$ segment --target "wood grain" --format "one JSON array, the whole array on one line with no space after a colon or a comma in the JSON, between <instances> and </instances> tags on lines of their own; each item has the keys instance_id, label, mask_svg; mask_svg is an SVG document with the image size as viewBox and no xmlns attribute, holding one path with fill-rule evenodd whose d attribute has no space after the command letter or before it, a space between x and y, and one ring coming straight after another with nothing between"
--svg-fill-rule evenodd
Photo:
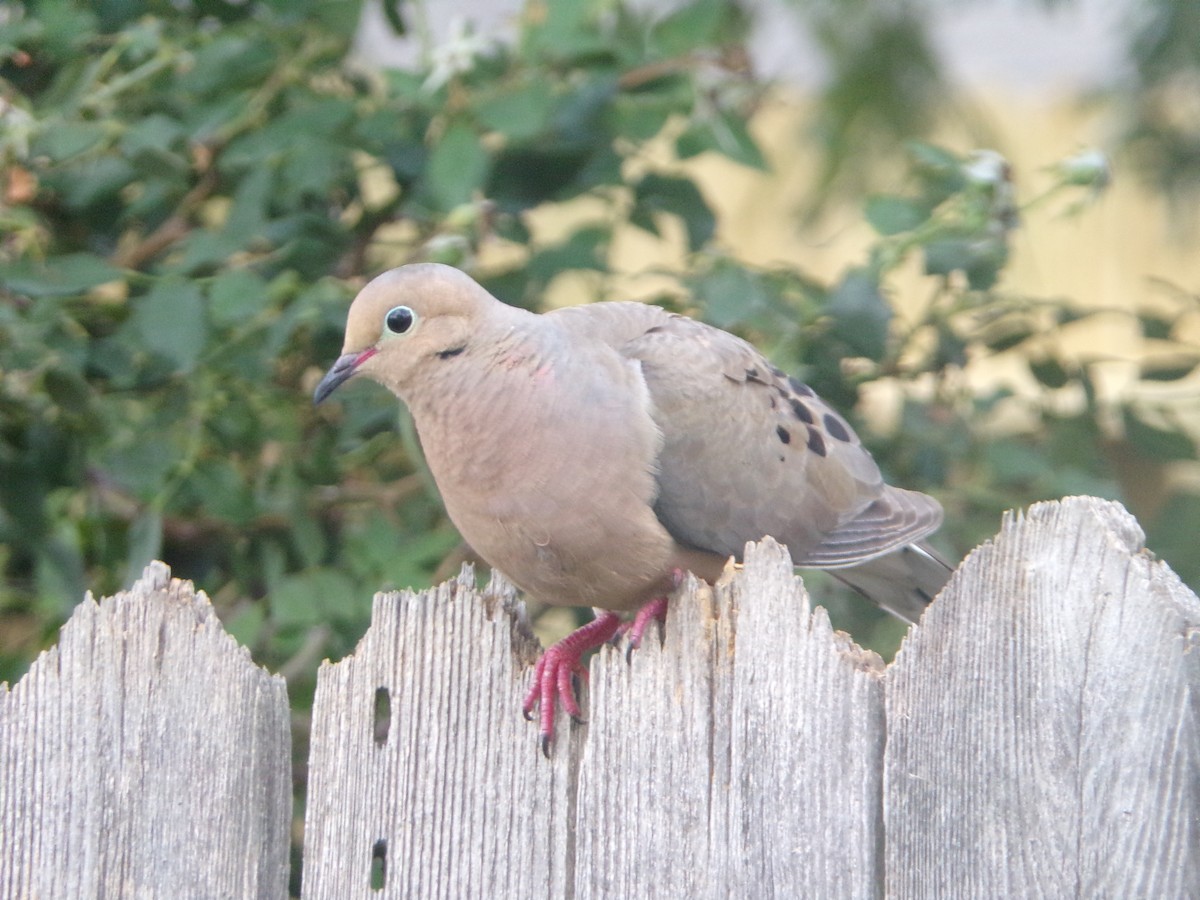
<instances>
[{"instance_id":1,"label":"wood grain","mask_svg":"<svg viewBox=\"0 0 1200 900\"><path fill-rule=\"evenodd\" d=\"M260 670L222 629L207 599L155 562L130 591L102 601L84 600L62 631L58 645L42 654L12 690L0 683L0 898L180 897L280 898L286 896L292 797L288 701L283 680Z\"/></svg>"},{"instance_id":2,"label":"wood grain","mask_svg":"<svg viewBox=\"0 0 1200 900\"><path fill-rule=\"evenodd\" d=\"M469 567L455 580L420 595L409 592L376 595L372 626L351 657L321 668L314 702L302 896L306 898L405 897L537 897L573 878L574 785L580 737L561 727L557 753L548 761L538 752L537 728L519 714L527 667L536 656L536 645L519 623L514 589L498 579L479 593ZM385 741L376 740L375 697L379 687L390 693L390 718ZM372 859L377 846L386 850L386 873L380 891L371 886Z\"/></svg>"},{"instance_id":3,"label":"wood grain","mask_svg":"<svg viewBox=\"0 0 1200 900\"><path fill-rule=\"evenodd\" d=\"M629 663L622 649L605 647L592 660L583 724L560 723L550 760L540 754L536 727L519 710L537 652L514 591L499 576L479 590L471 570L429 592L377 595L371 627L352 656L321 667L314 704L304 842L303 898L491 897L1200 897L1200 600L1144 549L1138 524L1115 503L1073 497L1006 518L999 535L968 557L888 667L831 629L823 609L813 610L784 550L770 540L748 547L745 567L711 587L689 580L673 599L663 635L654 627ZM283 682L258 670L221 630L206 600L158 564L126 595L80 606L59 641L11 691L0 685L0 897L281 897L286 889L289 810L287 710Z\"/></svg>"},{"instance_id":4,"label":"wood grain","mask_svg":"<svg viewBox=\"0 0 1200 900\"><path fill-rule=\"evenodd\" d=\"M885 679L889 728L884 770L888 897L1197 897L1200 893L1200 602L1165 565L1141 549L1143 537L1135 521L1117 505L1087 497L1034 506L1027 516L1007 516L999 535L970 556L906 642Z\"/></svg>"}]
</instances>

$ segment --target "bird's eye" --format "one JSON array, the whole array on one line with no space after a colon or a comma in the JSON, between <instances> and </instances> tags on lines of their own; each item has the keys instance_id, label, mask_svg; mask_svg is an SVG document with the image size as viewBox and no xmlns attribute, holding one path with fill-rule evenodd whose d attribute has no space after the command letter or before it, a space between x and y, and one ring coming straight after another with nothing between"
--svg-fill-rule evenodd
<instances>
[{"instance_id":1,"label":"bird's eye","mask_svg":"<svg viewBox=\"0 0 1200 900\"><path fill-rule=\"evenodd\" d=\"M403 334L410 330L416 318L415 314L412 309L406 306L398 306L391 309L385 317L385 325L388 331L394 334Z\"/></svg>"}]
</instances>

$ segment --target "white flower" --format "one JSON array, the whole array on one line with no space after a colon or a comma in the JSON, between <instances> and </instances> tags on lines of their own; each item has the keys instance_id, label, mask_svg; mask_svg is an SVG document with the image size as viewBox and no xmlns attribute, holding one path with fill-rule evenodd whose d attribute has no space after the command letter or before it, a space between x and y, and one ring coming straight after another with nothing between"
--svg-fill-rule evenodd
<instances>
[{"instance_id":1,"label":"white flower","mask_svg":"<svg viewBox=\"0 0 1200 900\"><path fill-rule=\"evenodd\" d=\"M962 172L969 183L979 190L981 196L987 198L987 212L990 222L990 230L1000 237L1018 226L1019 218L1011 164L1003 155L991 149L981 149L972 152L968 160L962 167Z\"/></svg>"},{"instance_id":2,"label":"white flower","mask_svg":"<svg viewBox=\"0 0 1200 900\"><path fill-rule=\"evenodd\" d=\"M1005 157L996 151L988 149L981 149L972 152L968 161L963 165L962 170L968 181L979 185L996 187L1011 182L1011 166Z\"/></svg>"},{"instance_id":3,"label":"white flower","mask_svg":"<svg viewBox=\"0 0 1200 900\"><path fill-rule=\"evenodd\" d=\"M1060 162L1057 167L1061 176L1068 184L1092 187L1097 190L1102 190L1112 181L1112 173L1110 161L1102 151L1088 148Z\"/></svg>"},{"instance_id":4,"label":"white flower","mask_svg":"<svg viewBox=\"0 0 1200 900\"><path fill-rule=\"evenodd\" d=\"M35 129L36 121L28 111L14 105L4 98L0 96L0 148L11 147L16 159L28 159L30 139Z\"/></svg>"},{"instance_id":5,"label":"white flower","mask_svg":"<svg viewBox=\"0 0 1200 900\"><path fill-rule=\"evenodd\" d=\"M448 40L431 51L430 58L430 73L423 83L422 89L429 92L436 91L457 75L469 72L474 66L477 58L486 54L494 43L492 39L476 34L463 17L457 16L450 22L450 32Z\"/></svg>"}]
</instances>

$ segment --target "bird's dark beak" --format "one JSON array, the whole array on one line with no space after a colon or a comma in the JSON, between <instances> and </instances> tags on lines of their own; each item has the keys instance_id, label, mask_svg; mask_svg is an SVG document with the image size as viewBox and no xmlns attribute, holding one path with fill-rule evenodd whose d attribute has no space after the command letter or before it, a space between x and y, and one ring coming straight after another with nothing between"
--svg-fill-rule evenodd
<instances>
[{"instance_id":1,"label":"bird's dark beak","mask_svg":"<svg viewBox=\"0 0 1200 900\"><path fill-rule=\"evenodd\" d=\"M314 405L319 404L344 382L354 375L359 365L375 353L375 349L371 348L365 351L344 354L338 358L316 387L313 398Z\"/></svg>"}]
</instances>

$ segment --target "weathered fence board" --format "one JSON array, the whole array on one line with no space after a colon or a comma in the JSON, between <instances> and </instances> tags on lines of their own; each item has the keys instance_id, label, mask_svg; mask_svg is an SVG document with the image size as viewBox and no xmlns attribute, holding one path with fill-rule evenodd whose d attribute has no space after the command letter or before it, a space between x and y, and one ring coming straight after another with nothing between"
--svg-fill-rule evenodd
<instances>
[{"instance_id":1,"label":"weathered fence board","mask_svg":"<svg viewBox=\"0 0 1200 900\"><path fill-rule=\"evenodd\" d=\"M594 659L588 725L561 730L552 762L537 757L535 730L516 713L526 681L512 654L515 612L493 584L486 619L466 580L433 596L389 595L376 598L376 622L356 656L321 671L314 725L330 748L314 746L313 764L326 781L311 783L304 896L471 896L921 897L936 896L1199 896L1200 672L1200 601L1143 551L1137 524L1116 505L1084 498L1036 507L1027 518L1008 518L1001 535L970 558L890 670L830 629L822 611L811 614L784 552L767 542L749 552L746 569L711 589L693 584L673 602L663 643L650 639L628 666L619 650L604 650ZM394 749L372 749L370 701L377 686L407 684L404 702L392 707ZM368 890L370 848L386 839L390 870L381 893ZM340 770L368 762L353 778Z\"/></svg>"},{"instance_id":2,"label":"weathered fence board","mask_svg":"<svg viewBox=\"0 0 1200 900\"><path fill-rule=\"evenodd\" d=\"M883 741L882 661L833 633L823 609L812 615L803 587L777 544L750 547L744 571L713 589L693 582L667 618L665 641L647 640L628 665L618 649L606 650L594 668L591 719L579 774L576 881L571 886L579 897L642 897L657 884L682 897L746 896L743 888L775 886L796 897L790 886L818 884L825 896L869 897L882 874L879 842ZM818 834L795 825L821 822ZM565 885L550 893L570 893Z\"/></svg>"},{"instance_id":3,"label":"weathered fence board","mask_svg":"<svg viewBox=\"0 0 1200 900\"><path fill-rule=\"evenodd\" d=\"M1026 518L1007 518L1000 535L974 553L912 633L886 676L888 732L885 778L888 895L899 898L959 895L975 897L1200 897L1200 602L1168 568L1140 549L1144 538L1134 520L1114 504L1077 500L1034 507Z\"/></svg>"},{"instance_id":4,"label":"weathered fence board","mask_svg":"<svg viewBox=\"0 0 1200 900\"><path fill-rule=\"evenodd\" d=\"M480 595L468 570L457 579L419 596L408 592L376 596L371 627L351 658L321 667L313 709L302 891L305 898L402 897L531 897L545 894L548 885L568 883L572 877L573 798L579 738L559 730L561 750L549 762L533 752L534 728L519 715L522 690L538 645L513 627L518 612L513 589L497 579ZM376 727L377 690L388 691L390 716ZM372 890L373 858L382 857L384 893Z\"/></svg>"},{"instance_id":5,"label":"weathered fence board","mask_svg":"<svg viewBox=\"0 0 1200 900\"><path fill-rule=\"evenodd\" d=\"M1200 600L1144 550L1138 525L1116 504L1076 497L1006 519L1000 535L968 558L889 668L830 628L823 610L812 611L783 551L768 541L749 549L745 568L711 588L691 581L673 602L662 639L653 628L629 665L620 649L606 648L593 659L586 725L561 723L549 761L538 752L537 728L518 713L535 653L512 589L497 578L480 592L469 572L429 592L377 595L372 626L352 656L321 668L313 713L302 888L304 898L475 897L1200 897ZM157 566L128 595L80 606L61 639L10 692L0 686L0 897L282 897L288 839L286 696L281 682L262 673L221 632L205 600Z\"/></svg>"},{"instance_id":6,"label":"weathered fence board","mask_svg":"<svg viewBox=\"0 0 1200 900\"><path fill-rule=\"evenodd\" d=\"M99 603L85 599L62 631L58 646L42 654L12 690L0 683L0 896L8 900L56 900L60 898L277 898L287 896L291 787L289 715L285 683L253 665L247 652L224 633L206 598L185 582L172 581L162 563L151 565L132 590Z\"/></svg>"}]
</instances>

